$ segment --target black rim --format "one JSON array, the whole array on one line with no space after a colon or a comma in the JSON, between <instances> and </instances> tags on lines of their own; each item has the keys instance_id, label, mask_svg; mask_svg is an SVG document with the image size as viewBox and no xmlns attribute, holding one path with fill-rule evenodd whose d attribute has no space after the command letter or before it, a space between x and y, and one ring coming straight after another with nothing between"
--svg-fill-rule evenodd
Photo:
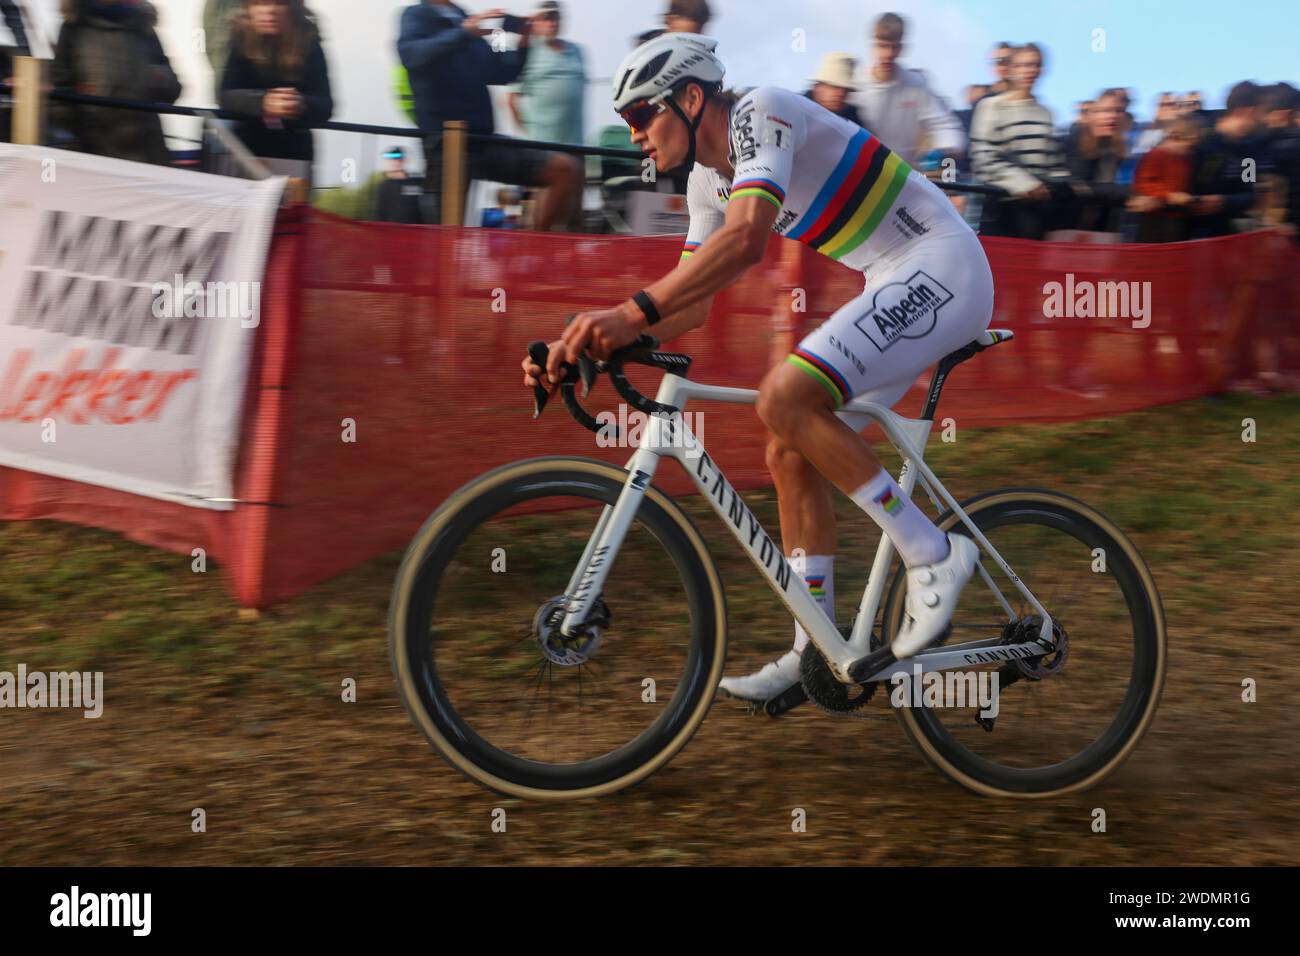
<instances>
[{"instance_id":1,"label":"black rim","mask_svg":"<svg viewBox=\"0 0 1300 956\"><path fill-rule=\"evenodd\" d=\"M1124 596L1133 628L1133 658L1127 690L1118 712L1101 735L1072 758L1048 766L1028 769L1008 767L981 756L954 738L937 715L923 708L910 711L920 731L955 769L973 779L1006 790L1026 792L1060 789L1086 779L1114 760L1137 731L1157 689L1158 655L1155 612L1141 576L1127 553L1112 536L1087 517L1062 502L1009 500L972 512L973 502L962 506L983 532L1011 524L1030 523L1060 530L1092 547L1103 547L1107 556L1107 568L1114 576ZM964 534L964 526L958 524L950 530ZM895 580L896 590L902 576Z\"/></svg>"}]
</instances>

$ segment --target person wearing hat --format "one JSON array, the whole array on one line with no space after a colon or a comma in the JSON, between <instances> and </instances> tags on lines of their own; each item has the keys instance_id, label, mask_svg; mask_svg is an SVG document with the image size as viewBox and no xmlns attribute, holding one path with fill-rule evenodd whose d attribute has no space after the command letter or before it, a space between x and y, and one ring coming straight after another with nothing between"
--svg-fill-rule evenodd
<instances>
[{"instance_id":1,"label":"person wearing hat","mask_svg":"<svg viewBox=\"0 0 1300 956\"><path fill-rule=\"evenodd\" d=\"M804 94L829 111L858 125L863 125L856 107L847 101L849 93L857 90L859 86L852 80L857 61L850 53L832 52L824 55L818 71L810 80L812 86Z\"/></svg>"}]
</instances>

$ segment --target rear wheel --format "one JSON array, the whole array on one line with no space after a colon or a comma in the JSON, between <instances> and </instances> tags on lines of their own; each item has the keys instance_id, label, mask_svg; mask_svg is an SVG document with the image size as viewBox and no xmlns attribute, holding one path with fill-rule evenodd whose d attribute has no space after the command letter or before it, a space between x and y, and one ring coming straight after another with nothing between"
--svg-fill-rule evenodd
<instances>
[{"instance_id":1,"label":"rear wheel","mask_svg":"<svg viewBox=\"0 0 1300 956\"><path fill-rule=\"evenodd\" d=\"M701 537L688 517L656 488L648 488L583 633L569 638L559 631L569 581L605 507L616 502L629 473L605 462L551 457L520 462L490 472L453 494L417 533L397 574L390 611L390 647L397 684L409 713L435 749L466 775L495 790L532 799L566 799L607 794L647 778L686 744L709 710L725 661L726 615L721 581Z\"/></svg>"},{"instance_id":2,"label":"rear wheel","mask_svg":"<svg viewBox=\"0 0 1300 956\"><path fill-rule=\"evenodd\" d=\"M940 773L977 792L995 796L1048 797L1091 787L1115 770L1132 751L1154 717L1166 668L1166 637L1163 610L1152 576L1133 544L1103 515L1067 495L1033 489L1010 489L979 496L961 507L1052 617L1060 651L1026 661L985 663L973 652L967 669L944 672L946 697L910 696L911 706L896 706L896 713L912 743ZM963 591L945 647L972 642L1016 643L1036 636L1041 622L1006 575L985 555L981 563L1012 608L1012 620L978 573ZM894 579L884 612L883 631L890 641L902 622L906 581L902 571ZM980 716L993 710L971 697L982 679L991 692L997 682L997 715L991 721ZM944 530L969 534L954 513L947 513L937 522ZM900 691L890 698L902 704Z\"/></svg>"}]
</instances>

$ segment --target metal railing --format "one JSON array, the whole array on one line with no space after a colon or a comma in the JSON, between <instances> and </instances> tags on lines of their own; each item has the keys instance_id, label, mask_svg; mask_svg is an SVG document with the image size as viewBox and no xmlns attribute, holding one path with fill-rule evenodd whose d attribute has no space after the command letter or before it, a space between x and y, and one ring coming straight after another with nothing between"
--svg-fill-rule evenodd
<instances>
[{"instance_id":1,"label":"metal railing","mask_svg":"<svg viewBox=\"0 0 1300 956\"><path fill-rule=\"evenodd\" d=\"M188 116L200 119L251 178L266 178L270 173L219 120L246 121L249 116L217 108L194 107L94 95L61 89L46 88L47 61L18 56L15 61L13 142L39 146L44 140L49 100L166 115ZM636 150L523 139L499 134L470 133L464 121L448 121L434 145L443 151L440 216L444 225L458 225L463 222L468 169L467 156L470 143L493 143L505 146L589 156L641 161L645 155ZM425 140L430 137L417 128L330 121L305 127L316 130ZM936 184L945 191L999 198L1006 196L1005 190L983 183L936 180ZM305 193L305 182L289 192L296 197Z\"/></svg>"}]
</instances>

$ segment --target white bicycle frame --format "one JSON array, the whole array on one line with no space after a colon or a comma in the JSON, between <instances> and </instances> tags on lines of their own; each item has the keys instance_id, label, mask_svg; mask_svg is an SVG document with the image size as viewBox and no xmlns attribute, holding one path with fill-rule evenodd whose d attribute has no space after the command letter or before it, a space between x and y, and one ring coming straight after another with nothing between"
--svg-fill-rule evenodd
<instances>
[{"instance_id":1,"label":"white bicycle frame","mask_svg":"<svg viewBox=\"0 0 1300 956\"><path fill-rule=\"evenodd\" d=\"M587 617L662 457L676 458L822 654L839 680L850 684L849 667L870 652L870 637L894 554L893 542L883 533L849 640L845 642L836 626L812 596L801 576L794 573L787 559L678 414L649 415L638 449L628 463L629 478L614 505L606 505L566 590L570 598L561 629L572 636ZM836 413L857 432L877 421L904 460L898 482L910 499L918 479L937 509L950 508L1043 621L1038 640L1003 645L998 638L932 648L887 666L871 676L870 681L886 681L896 672L911 674L917 663L927 672L1040 656L1054 649L1051 617L963 510L922 458L933 422L923 419L908 419L879 404L859 399L848 403ZM667 373L662 379L655 401L682 411L690 399L747 405L756 403L756 390L704 385ZM976 569L1012 622L1018 617L982 563Z\"/></svg>"}]
</instances>

